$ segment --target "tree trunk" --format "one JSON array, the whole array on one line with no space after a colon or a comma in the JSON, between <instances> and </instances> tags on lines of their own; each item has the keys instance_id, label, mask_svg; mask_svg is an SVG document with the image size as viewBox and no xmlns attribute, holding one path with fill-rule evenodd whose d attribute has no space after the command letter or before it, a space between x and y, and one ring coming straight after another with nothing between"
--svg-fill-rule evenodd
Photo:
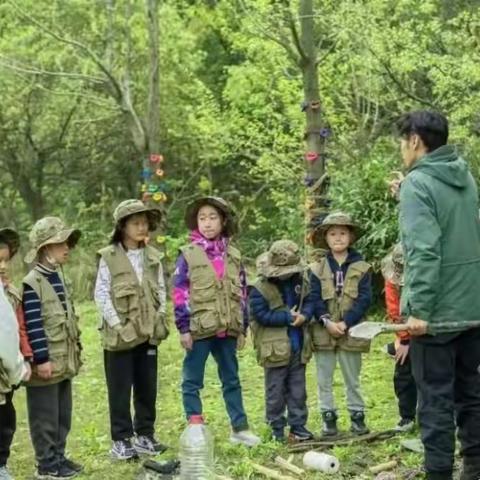
<instances>
[{"instance_id":1,"label":"tree trunk","mask_svg":"<svg viewBox=\"0 0 480 480\"><path fill-rule=\"evenodd\" d=\"M325 173L325 153L326 141L330 132L325 126L322 119L319 86L319 77L317 67L317 50L314 26L314 16L312 0L301 0L299 9L300 25L300 44L301 50L300 67L302 72L304 95L303 108L306 114L305 147L306 145L305 162L307 174L305 178L305 184L307 188L306 203L306 230L307 240L311 242L313 231L328 213L328 200L325 196L327 185Z\"/></svg>"}]
</instances>

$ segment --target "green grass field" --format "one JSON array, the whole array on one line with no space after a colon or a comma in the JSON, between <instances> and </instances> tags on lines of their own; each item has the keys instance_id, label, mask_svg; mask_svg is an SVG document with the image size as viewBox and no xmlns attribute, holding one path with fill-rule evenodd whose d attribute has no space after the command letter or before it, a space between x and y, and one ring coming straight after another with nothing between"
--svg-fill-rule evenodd
<instances>
[{"instance_id":1,"label":"green grass field","mask_svg":"<svg viewBox=\"0 0 480 480\"><path fill-rule=\"evenodd\" d=\"M84 351L84 367L74 382L74 399L73 428L69 437L68 450L70 457L85 464L85 472L80 478L100 480L107 479L135 480L141 470L141 464L126 465L112 462L108 454L110 445L107 401L103 370L102 353L97 329L97 311L92 303L80 305ZM208 362L203 399L205 416L215 437L215 451L217 462L217 472L238 479L264 478L254 475L250 462L254 462L273 467L272 459L277 455L288 456L287 450L268 441L269 431L264 422L263 371L256 363L250 342L240 354L241 374L245 405L252 428L265 440L264 444L252 450L228 444L229 426L213 359ZM180 379L183 354L175 330L166 342L159 347L159 393L157 403L157 438L171 446L170 451L159 458L170 458L176 455L179 437L185 426L180 395ZM388 336L377 340L370 354L364 357L364 365L362 377L363 389L368 408L367 419L371 430L384 430L393 427L397 421L397 410L392 383L393 362L381 352L381 346L389 340ZM369 466L395 459L400 464L396 472L400 479L409 471L421 466L422 459L420 455L402 450L399 444L401 436L383 442L335 448L331 451L341 461L341 473L344 478L374 478L368 471ZM18 428L9 465L17 480L32 479L34 472L34 457L30 441L26 417L24 392L20 390L15 396L18 418ZM320 430L320 421L318 413L314 361L307 369L308 401L310 413L309 428L317 434ZM349 426L340 375L335 383L339 409L341 429L347 430ZM304 479L320 479L325 477L318 473L310 473ZM301 467L301 455L296 455L295 463Z\"/></svg>"}]
</instances>

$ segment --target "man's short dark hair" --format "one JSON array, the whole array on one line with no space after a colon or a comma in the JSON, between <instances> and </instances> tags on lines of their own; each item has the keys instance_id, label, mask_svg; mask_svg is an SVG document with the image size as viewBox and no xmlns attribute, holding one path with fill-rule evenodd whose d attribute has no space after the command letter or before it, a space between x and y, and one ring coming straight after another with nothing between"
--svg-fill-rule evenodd
<instances>
[{"instance_id":1,"label":"man's short dark hair","mask_svg":"<svg viewBox=\"0 0 480 480\"><path fill-rule=\"evenodd\" d=\"M398 120L396 125L399 136L408 138L413 134L419 135L429 152L430 152L446 144L448 139L448 121L445 116L438 112L428 111L415 111L402 115Z\"/></svg>"}]
</instances>

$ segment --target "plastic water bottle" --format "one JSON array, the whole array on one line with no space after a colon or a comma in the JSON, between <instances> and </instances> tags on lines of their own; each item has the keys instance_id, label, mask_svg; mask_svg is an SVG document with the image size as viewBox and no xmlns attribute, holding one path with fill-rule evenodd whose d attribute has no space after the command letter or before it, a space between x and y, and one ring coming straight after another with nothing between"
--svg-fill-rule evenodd
<instances>
[{"instance_id":1,"label":"plastic water bottle","mask_svg":"<svg viewBox=\"0 0 480 480\"><path fill-rule=\"evenodd\" d=\"M211 480L215 478L214 473L214 457L213 438L201 415L190 416L188 425L180 437L180 480Z\"/></svg>"}]
</instances>

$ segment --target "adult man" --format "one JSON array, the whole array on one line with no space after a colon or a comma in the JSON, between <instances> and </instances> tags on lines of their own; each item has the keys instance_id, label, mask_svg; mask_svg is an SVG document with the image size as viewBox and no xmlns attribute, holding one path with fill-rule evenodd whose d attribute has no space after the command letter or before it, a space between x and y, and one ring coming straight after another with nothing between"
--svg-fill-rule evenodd
<instances>
[{"instance_id":1,"label":"adult man","mask_svg":"<svg viewBox=\"0 0 480 480\"><path fill-rule=\"evenodd\" d=\"M446 145L448 137L448 122L444 116L435 112L419 111L403 115L397 124L401 142L401 152L407 173L400 190L400 228L406 263L405 287L402 293L402 315L408 319L409 331L414 337L411 344L411 355L413 370L419 393L419 421L425 452L425 466L428 479L452 479L455 443L455 419L463 458L462 480L480 479L480 376L478 372L480 361L480 328L470 328L469 322L480 319L480 228L477 187L465 161L458 154L455 147ZM446 322L451 323L451 328L436 329L437 335L427 335L427 327Z\"/></svg>"}]
</instances>

